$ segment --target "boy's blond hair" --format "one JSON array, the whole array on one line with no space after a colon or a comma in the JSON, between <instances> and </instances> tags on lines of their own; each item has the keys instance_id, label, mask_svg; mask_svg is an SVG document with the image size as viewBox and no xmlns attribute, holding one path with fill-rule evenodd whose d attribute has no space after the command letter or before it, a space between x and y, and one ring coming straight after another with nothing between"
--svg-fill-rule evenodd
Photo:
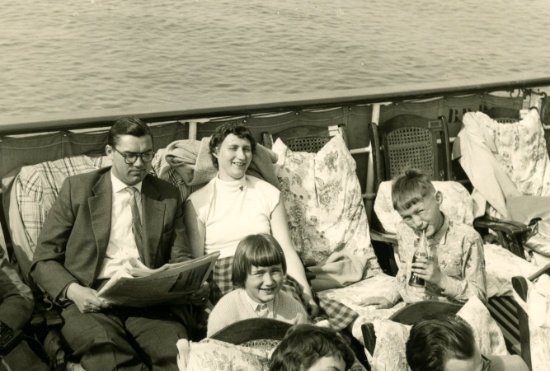
<instances>
[{"instance_id":1,"label":"boy's blond hair","mask_svg":"<svg viewBox=\"0 0 550 371\"><path fill-rule=\"evenodd\" d=\"M423 200L424 197L430 193L435 194L435 189L429 177L424 173L415 169L409 169L392 181L392 200L394 209L398 211L406 210L415 204Z\"/></svg>"}]
</instances>

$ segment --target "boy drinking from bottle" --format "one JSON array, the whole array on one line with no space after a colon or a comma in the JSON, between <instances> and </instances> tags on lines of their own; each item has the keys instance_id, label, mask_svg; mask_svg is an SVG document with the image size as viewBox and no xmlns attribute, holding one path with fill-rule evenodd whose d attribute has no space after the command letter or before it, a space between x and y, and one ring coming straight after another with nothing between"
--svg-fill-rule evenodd
<instances>
[{"instance_id":1,"label":"boy drinking from bottle","mask_svg":"<svg viewBox=\"0 0 550 371\"><path fill-rule=\"evenodd\" d=\"M479 234L470 226L450 220L439 209L444 196L435 189L429 178L424 174L415 170L407 170L405 174L395 179L392 185L392 194L393 206L403 219L397 229L398 245L395 252L399 270L397 276L399 291L405 302L412 302L422 300L435 300L464 303L472 296L478 296L481 300L486 301L486 283L483 244Z\"/></svg>"}]
</instances>

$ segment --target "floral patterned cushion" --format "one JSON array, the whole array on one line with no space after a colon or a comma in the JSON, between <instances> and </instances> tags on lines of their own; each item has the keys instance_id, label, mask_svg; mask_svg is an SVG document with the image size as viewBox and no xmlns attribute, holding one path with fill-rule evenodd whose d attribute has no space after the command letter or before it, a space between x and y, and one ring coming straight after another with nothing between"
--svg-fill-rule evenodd
<instances>
[{"instance_id":1,"label":"floral patterned cushion","mask_svg":"<svg viewBox=\"0 0 550 371\"><path fill-rule=\"evenodd\" d=\"M177 341L178 357L177 362L180 371L223 371L268 370L269 351L240 346L208 338L198 342L193 342L183 339Z\"/></svg>"},{"instance_id":2,"label":"floral patterned cushion","mask_svg":"<svg viewBox=\"0 0 550 371\"><path fill-rule=\"evenodd\" d=\"M537 271L540 267L517 256L508 250L500 246L492 244L484 244L485 265L487 282L487 297L500 296L509 296L513 294L513 290L511 282L511 278L515 276L522 276L526 277Z\"/></svg>"},{"instance_id":3,"label":"floral patterned cushion","mask_svg":"<svg viewBox=\"0 0 550 371\"><path fill-rule=\"evenodd\" d=\"M469 193L460 183L452 181L432 181L436 190L441 192L443 196L441 207L442 212L452 220L461 222L468 225L472 225L474 217L474 203ZM394 210L391 195L391 181L385 181L380 184L375 200L374 209L376 214L386 232L392 233L396 233L396 226L401 220L399 214Z\"/></svg>"},{"instance_id":4,"label":"floral patterned cushion","mask_svg":"<svg viewBox=\"0 0 550 371\"><path fill-rule=\"evenodd\" d=\"M406 343L409 337L411 326L406 325L388 320L377 320L373 322L376 339L376 343L373 355L369 360L373 370L386 371L410 371L406 358Z\"/></svg>"},{"instance_id":5,"label":"floral patterned cushion","mask_svg":"<svg viewBox=\"0 0 550 371\"><path fill-rule=\"evenodd\" d=\"M477 122L484 127L486 133L490 133L486 140L493 140L488 145L496 150L495 157L504 168L506 172L521 194L543 196L550 195L550 162L547 150L544 130L537 110L531 110L522 120L515 123L501 124L487 117Z\"/></svg>"},{"instance_id":6,"label":"floral patterned cushion","mask_svg":"<svg viewBox=\"0 0 550 371\"><path fill-rule=\"evenodd\" d=\"M405 346L409 336L410 326L398 323L388 320L383 319L373 321L376 338L376 343L373 355L369 360L373 366L373 370L396 371L409 371L410 369L406 361L406 357ZM470 324L473 329L475 339L481 353L485 355L503 355L508 354L506 348L502 332L484 304L476 297L472 297L468 301L456 314Z\"/></svg>"},{"instance_id":7,"label":"floral patterned cushion","mask_svg":"<svg viewBox=\"0 0 550 371\"><path fill-rule=\"evenodd\" d=\"M503 335L496 321L492 318L488 309L481 301L478 297L471 297L464 305L457 314L459 316L469 323L473 329L475 339L481 353L487 355L504 355L508 354Z\"/></svg>"},{"instance_id":8,"label":"floral patterned cushion","mask_svg":"<svg viewBox=\"0 0 550 371\"><path fill-rule=\"evenodd\" d=\"M342 137L336 135L318 153L293 152L279 139L274 143L273 150L278 156L279 160L276 165L276 173L281 185L282 196L289 219L291 238L305 264L311 266L322 264L333 252L338 251L352 257L353 262L359 262L358 275L354 280L343 284L359 281L363 272L371 264L373 269L379 269L377 261L371 246L368 225L360 187L355 171L356 165Z\"/></svg>"}]
</instances>

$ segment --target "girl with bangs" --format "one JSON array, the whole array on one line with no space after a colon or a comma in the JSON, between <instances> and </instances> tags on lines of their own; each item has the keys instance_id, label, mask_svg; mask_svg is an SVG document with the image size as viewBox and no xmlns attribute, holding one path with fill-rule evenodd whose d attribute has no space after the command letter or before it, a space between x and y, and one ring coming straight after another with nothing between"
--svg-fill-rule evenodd
<instances>
[{"instance_id":1,"label":"girl with bangs","mask_svg":"<svg viewBox=\"0 0 550 371\"><path fill-rule=\"evenodd\" d=\"M234 256L232 268L232 282L236 289L222 297L213 309L209 317L207 333L208 337L230 324L246 319L259 317L270 318L293 324L308 323L308 317L303 306L289 294L281 290L287 269L284 252L275 238L268 234L256 234L245 237L238 245Z\"/></svg>"}]
</instances>

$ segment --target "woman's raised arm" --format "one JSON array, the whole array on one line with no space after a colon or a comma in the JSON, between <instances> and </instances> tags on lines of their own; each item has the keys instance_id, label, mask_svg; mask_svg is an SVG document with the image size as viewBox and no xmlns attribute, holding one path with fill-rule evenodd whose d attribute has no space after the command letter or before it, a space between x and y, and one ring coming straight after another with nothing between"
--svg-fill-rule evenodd
<instances>
[{"instance_id":1,"label":"woman's raised arm","mask_svg":"<svg viewBox=\"0 0 550 371\"><path fill-rule=\"evenodd\" d=\"M288 224L286 212L284 208L281 198L278 204L272 213L271 220L271 226L272 234L282 247L286 258L288 274L292 276L295 279L303 286L305 294L311 298L313 297L310 286L307 281L303 265L296 251L291 239Z\"/></svg>"}]
</instances>

